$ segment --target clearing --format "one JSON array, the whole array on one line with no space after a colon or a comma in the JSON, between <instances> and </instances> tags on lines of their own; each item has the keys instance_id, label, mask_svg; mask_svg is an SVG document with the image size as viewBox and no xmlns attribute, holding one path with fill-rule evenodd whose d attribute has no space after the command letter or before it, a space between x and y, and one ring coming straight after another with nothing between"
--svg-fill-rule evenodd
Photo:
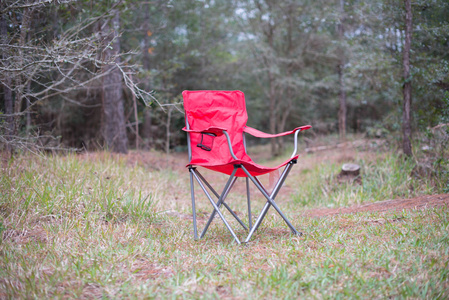
<instances>
[{"instance_id":1,"label":"clearing","mask_svg":"<svg viewBox=\"0 0 449 300\"><path fill-rule=\"evenodd\" d=\"M193 241L189 181L186 154L165 155L155 152L132 152L125 156L102 152L62 156L19 156L0 172L0 298L44 298L203 299L387 298L449 298L449 195L437 193L435 178L413 176L414 163L400 158L381 140L359 140L339 147L311 145L312 152L303 152L276 200L303 237L292 236L281 218L271 210L249 243L238 247L219 219L215 219L203 240ZM244 221L246 216L245 183L239 179L226 202ZM361 166L361 177L343 181L338 175L343 163L355 163ZM209 202L197 192L197 207L200 231L211 211ZM258 163L277 164L281 159L269 161L265 147L251 148ZM201 171L216 188L223 186L226 177L209 171ZM253 213L257 215L265 202L253 187L251 191ZM247 233L226 215L240 238ZM263 176L260 181L268 184L270 176Z\"/></svg>"}]
</instances>

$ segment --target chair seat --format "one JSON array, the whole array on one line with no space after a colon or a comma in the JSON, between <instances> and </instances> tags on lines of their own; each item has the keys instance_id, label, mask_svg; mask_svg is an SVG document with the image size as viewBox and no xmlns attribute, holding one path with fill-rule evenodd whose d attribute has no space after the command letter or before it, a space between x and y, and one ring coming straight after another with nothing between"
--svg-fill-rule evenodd
<instances>
[{"instance_id":1,"label":"chair seat","mask_svg":"<svg viewBox=\"0 0 449 300\"><path fill-rule=\"evenodd\" d=\"M201 166L211 170L223 173L229 175L231 175L234 169L234 165L242 164L249 172L253 176L258 176L266 174L276 170L284 166L293 160L297 159L299 155L297 155L285 161L281 164L275 167L268 167L260 165L251 160L251 159L243 161L244 160L234 160L228 163L220 165L217 165L209 163L203 163L201 162L197 163L193 162L187 165L187 167ZM246 173L243 170L239 169L234 176L239 177L248 177Z\"/></svg>"}]
</instances>

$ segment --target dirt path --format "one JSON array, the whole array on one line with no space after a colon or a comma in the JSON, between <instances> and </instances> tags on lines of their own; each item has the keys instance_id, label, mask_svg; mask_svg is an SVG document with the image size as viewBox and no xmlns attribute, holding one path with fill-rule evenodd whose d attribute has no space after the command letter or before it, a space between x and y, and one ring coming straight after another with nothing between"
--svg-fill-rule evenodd
<instances>
[{"instance_id":1,"label":"dirt path","mask_svg":"<svg viewBox=\"0 0 449 300\"><path fill-rule=\"evenodd\" d=\"M307 211L303 214L310 217L322 217L343 214L372 211L380 212L391 211L399 211L405 209L423 209L444 206L449 207L449 194L440 194L438 195L426 195L409 199L399 199L389 200L371 203L344 208L340 208L330 209L326 208L314 209Z\"/></svg>"}]
</instances>

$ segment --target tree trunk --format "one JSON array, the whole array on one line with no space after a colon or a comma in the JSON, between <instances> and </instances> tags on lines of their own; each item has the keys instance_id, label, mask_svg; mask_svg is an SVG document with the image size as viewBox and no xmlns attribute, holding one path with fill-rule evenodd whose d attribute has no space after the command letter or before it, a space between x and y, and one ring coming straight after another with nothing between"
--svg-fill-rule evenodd
<instances>
[{"instance_id":1,"label":"tree trunk","mask_svg":"<svg viewBox=\"0 0 449 300\"><path fill-rule=\"evenodd\" d=\"M283 98L283 108L278 116L279 120L279 124L277 124L277 132L284 132L285 130L286 123L290 116L290 112L292 111L293 107L292 99L294 98L294 94L293 90L291 86L286 86L288 87L284 87L285 95ZM287 15L288 21L286 43L286 47L284 52L284 56L290 60L295 56L294 52L293 41L293 37L294 19L295 11L294 7L292 3L290 3L289 8ZM285 141L284 137L276 137L278 148L278 153L281 154L284 152L285 146ZM286 77L290 79L292 77L294 66L290 61L286 68Z\"/></svg>"},{"instance_id":2,"label":"tree trunk","mask_svg":"<svg viewBox=\"0 0 449 300\"><path fill-rule=\"evenodd\" d=\"M128 149L128 142L126 133L123 98L122 81L122 75L116 64L120 63L120 58L116 57L120 52L120 41L118 37L119 21L119 10L114 10L115 15L112 19L107 21L103 26L102 31L105 37L105 43L110 46L106 47L103 60L108 63L103 68L103 72L107 73L103 78L103 114L104 124L103 133L106 145L110 151L121 153L127 153Z\"/></svg>"},{"instance_id":3,"label":"tree trunk","mask_svg":"<svg viewBox=\"0 0 449 300\"><path fill-rule=\"evenodd\" d=\"M402 122L403 136L403 150L404 154L408 156L412 156L411 135L411 87L410 64L410 52L411 46L412 24L412 15L411 0L404 0L406 14L405 15L405 42L403 50L404 86L403 84L403 118Z\"/></svg>"},{"instance_id":4,"label":"tree trunk","mask_svg":"<svg viewBox=\"0 0 449 300\"><path fill-rule=\"evenodd\" d=\"M144 18L143 31L143 39L141 43L142 58L142 62L144 70L148 71L150 68L150 55L149 55L152 50L150 48L150 38L153 34L150 29L149 21L150 17L149 10L150 9L148 3L144 3L143 7L145 19Z\"/></svg>"},{"instance_id":5,"label":"tree trunk","mask_svg":"<svg viewBox=\"0 0 449 300\"><path fill-rule=\"evenodd\" d=\"M270 88L269 97L269 119L270 133L275 134L276 132L277 115L276 112L276 97L274 83L274 79L272 74L270 70L268 75ZM273 137L271 140L270 138L271 148L271 154L272 156L276 156L280 153L278 153L278 148L276 142L276 141Z\"/></svg>"},{"instance_id":6,"label":"tree trunk","mask_svg":"<svg viewBox=\"0 0 449 300\"><path fill-rule=\"evenodd\" d=\"M274 133L278 133L283 132L285 131L286 123L289 117L290 117L290 113L292 109L291 100L293 97L291 88L287 87L286 96L287 99L283 99L286 103L286 109L282 111L282 113L280 117L279 115L280 121L277 127L277 132ZM284 137L279 137L275 139L279 140L278 141L278 150L281 155L284 152L285 146L285 141ZM290 74L287 75L291 76Z\"/></svg>"},{"instance_id":7,"label":"tree trunk","mask_svg":"<svg viewBox=\"0 0 449 300\"><path fill-rule=\"evenodd\" d=\"M142 129L142 133L141 134L144 141L144 148L148 150L149 148L150 150L153 144L152 129L152 115L150 109L152 108L148 107L145 107L144 112Z\"/></svg>"},{"instance_id":8,"label":"tree trunk","mask_svg":"<svg viewBox=\"0 0 449 300\"><path fill-rule=\"evenodd\" d=\"M150 47L150 38L152 35L149 22L150 17L149 10L150 9L148 3L144 3L143 7L145 18L143 26L143 38L141 46L142 55L142 59L143 69L148 72L150 69L150 52L152 51ZM152 132L152 116L151 107L145 107L144 110L142 130L141 135L144 141L144 145L145 149L150 149L152 146L152 139L153 141ZM150 89L149 83L149 79L147 77L144 84L146 90Z\"/></svg>"},{"instance_id":9,"label":"tree trunk","mask_svg":"<svg viewBox=\"0 0 449 300\"><path fill-rule=\"evenodd\" d=\"M139 131L139 124L138 115L137 104L137 100L135 95L132 91L131 94L133 103L133 107L135 123L135 135L136 133L135 144L136 150L139 150L139 138L140 140ZM130 73L130 78L132 82L133 80L132 73Z\"/></svg>"},{"instance_id":10,"label":"tree trunk","mask_svg":"<svg viewBox=\"0 0 449 300\"><path fill-rule=\"evenodd\" d=\"M265 65L267 66L268 70L269 97L269 127L270 133L276 134L277 114L277 99L276 94L275 79L273 73L271 69L272 65L272 58L265 58ZM270 24L269 28L266 34L267 39L270 46L273 50L274 43L273 38L273 28ZM270 139L271 147L271 155L275 156L279 155L278 146L275 139Z\"/></svg>"},{"instance_id":11,"label":"tree trunk","mask_svg":"<svg viewBox=\"0 0 449 300\"><path fill-rule=\"evenodd\" d=\"M171 135L170 130L171 118L172 114L173 106L169 106L167 110L166 128L166 145L165 149L167 156L170 152L170 139Z\"/></svg>"},{"instance_id":12,"label":"tree trunk","mask_svg":"<svg viewBox=\"0 0 449 300\"><path fill-rule=\"evenodd\" d=\"M339 82L339 107L338 118L339 132L340 140L344 140L346 137L346 119L347 111L346 98L346 94L344 80L344 67L345 61L343 48L340 44L340 61L337 67L338 78ZM338 34L340 43L343 43L344 35L344 29L343 25L344 19L344 0L340 0L340 21L338 27Z\"/></svg>"},{"instance_id":13,"label":"tree trunk","mask_svg":"<svg viewBox=\"0 0 449 300\"><path fill-rule=\"evenodd\" d=\"M346 95L344 83L343 65L341 63L338 67L339 89L339 109L338 114L339 134L340 140L345 140L346 136L346 116L347 114Z\"/></svg>"},{"instance_id":14,"label":"tree trunk","mask_svg":"<svg viewBox=\"0 0 449 300\"><path fill-rule=\"evenodd\" d=\"M9 142L11 140L11 136L14 131L14 119L12 115L13 113L13 101L12 92L10 88L11 86L11 79L7 76L3 85L3 91L5 107L5 114L8 115L6 118L5 134L7 142L6 149L7 153L11 154L12 148ZM0 16L0 40L2 44L7 44L7 22L2 13ZM3 52L1 57L7 65L7 61L4 53ZM4 8L1 5L0 8Z\"/></svg>"},{"instance_id":15,"label":"tree trunk","mask_svg":"<svg viewBox=\"0 0 449 300\"><path fill-rule=\"evenodd\" d=\"M31 105L31 102L28 96L25 100L26 100L26 109L25 107L26 115L26 136L29 137L31 129L31 113L30 109ZM31 81L28 81L28 82L26 86L26 93L29 93L31 90Z\"/></svg>"},{"instance_id":16,"label":"tree trunk","mask_svg":"<svg viewBox=\"0 0 449 300\"><path fill-rule=\"evenodd\" d=\"M25 99L24 94L26 91L25 79L19 74L16 78L15 96L14 111L14 120L13 135L17 135L19 131L21 115L19 114L21 113L23 100ZM22 15L22 21L20 29L19 47L25 47L27 41L28 33L30 29L31 23L31 15L33 12L33 10L29 8L24 8ZM23 51L19 48L19 55L20 59L19 64L22 68L24 64L24 56Z\"/></svg>"},{"instance_id":17,"label":"tree trunk","mask_svg":"<svg viewBox=\"0 0 449 300\"><path fill-rule=\"evenodd\" d=\"M14 120L13 116L12 116L14 112L13 103L12 90L8 87L12 84L10 78L6 78L6 83L3 87L4 96L5 102L5 114L7 115L6 120L7 125L6 126L7 130L6 134L8 139L10 138L14 131Z\"/></svg>"}]
</instances>

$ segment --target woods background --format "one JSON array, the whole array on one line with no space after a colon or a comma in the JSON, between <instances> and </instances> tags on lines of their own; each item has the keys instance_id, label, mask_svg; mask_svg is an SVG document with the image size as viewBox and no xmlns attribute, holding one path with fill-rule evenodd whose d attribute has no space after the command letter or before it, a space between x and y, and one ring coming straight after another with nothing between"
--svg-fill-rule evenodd
<instances>
[{"instance_id":1,"label":"woods background","mask_svg":"<svg viewBox=\"0 0 449 300\"><path fill-rule=\"evenodd\" d=\"M449 2L442 0L316 1L286 0L282 1L260 0L226 1L222 0L134 1L7 0L1 2L0 37L0 146L3 150L72 148L89 150L104 149L125 153L131 148L182 151L186 136L180 130L184 125L181 92L187 89L242 90L246 95L250 125L269 132L280 132L304 124L311 124L315 134L339 133L343 141L347 133L366 133L370 135L389 135L405 141L414 132L432 133L430 129L449 122ZM271 150L274 155L282 152L282 140L272 142ZM411 101L410 112L407 117L407 101Z\"/></svg>"}]
</instances>

